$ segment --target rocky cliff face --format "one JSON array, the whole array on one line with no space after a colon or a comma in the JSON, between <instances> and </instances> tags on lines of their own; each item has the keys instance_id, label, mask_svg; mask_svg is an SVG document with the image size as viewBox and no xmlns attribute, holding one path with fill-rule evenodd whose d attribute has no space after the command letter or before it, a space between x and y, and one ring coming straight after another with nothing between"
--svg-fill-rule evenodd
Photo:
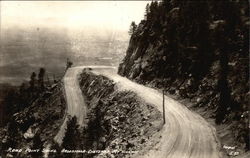
<instances>
[{"instance_id":1,"label":"rocky cliff face","mask_svg":"<svg viewBox=\"0 0 250 158\"><path fill-rule=\"evenodd\" d=\"M248 122L249 110L248 112L249 84L248 54L249 48L249 19L248 14L249 10L247 1L214 1L210 0L200 1L165 0L162 2L153 2L146 7L145 19L141 21L133 32L130 41L125 57L119 67L118 73L140 83L163 89L172 94L175 94L183 98L188 98L195 103L196 107L205 107L214 111L213 116L218 124L231 123L234 136L246 149L249 149L249 142L248 135L249 127Z\"/></svg>"}]
</instances>

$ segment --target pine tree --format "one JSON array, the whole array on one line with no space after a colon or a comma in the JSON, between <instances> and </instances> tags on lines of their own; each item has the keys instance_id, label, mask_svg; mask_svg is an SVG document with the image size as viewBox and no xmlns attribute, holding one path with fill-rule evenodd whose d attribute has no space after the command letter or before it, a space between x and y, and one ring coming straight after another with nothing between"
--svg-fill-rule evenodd
<instances>
[{"instance_id":1,"label":"pine tree","mask_svg":"<svg viewBox=\"0 0 250 158\"><path fill-rule=\"evenodd\" d=\"M34 90L36 81L36 73L34 72L32 72L30 79L30 83L29 81L30 85L31 90Z\"/></svg>"},{"instance_id":2,"label":"pine tree","mask_svg":"<svg viewBox=\"0 0 250 158\"><path fill-rule=\"evenodd\" d=\"M38 150L40 151L31 153L31 156L34 158L38 158L42 157L43 153L42 151L43 149L43 142L42 142L39 134L38 133L34 136L33 141L33 148L31 149L40 149Z\"/></svg>"},{"instance_id":3,"label":"pine tree","mask_svg":"<svg viewBox=\"0 0 250 158\"><path fill-rule=\"evenodd\" d=\"M229 67L228 65L229 61L229 57L232 51L233 50L237 50L237 45L235 45L233 41L237 38L236 27L241 24L240 23L239 19L240 11L237 3L229 1L224 1L226 2L217 4L218 9L217 14L217 16L224 20L225 20L225 22L221 27L219 31L219 36L220 42L218 42L220 67L221 68L220 73L219 79L217 84L220 95L219 103L218 107L217 112L216 122L219 123L223 120L228 112L229 107L231 110L233 107L231 95L231 90L228 85L228 81Z\"/></svg>"},{"instance_id":4,"label":"pine tree","mask_svg":"<svg viewBox=\"0 0 250 158\"><path fill-rule=\"evenodd\" d=\"M145 12L144 19L147 20L150 12L149 4L147 4L146 7Z\"/></svg>"},{"instance_id":5,"label":"pine tree","mask_svg":"<svg viewBox=\"0 0 250 158\"><path fill-rule=\"evenodd\" d=\"M80 135L79 130L79 125L77 123L77 118L74 116L73 118L69 119L67 123L67 127L65 135L63 139L62 147L66 149L76 149L79 136Z\"/></svg>"},{"instance_id":6,"label":"pine tree","mask_svg":"<svg viewBox=\"0 0 250 158\"><path fill-rule=\"evenodd\" d=\"M49 157L54 158L63 158L64 157L62 152L61 154L62 147L61 149L60 145L56 142L53 142L51 148L51 149L55 149L57 151L55 153L51 153L49 156Z\"/></svg>"},{"instance_id":7,"label":"pine tree","mask_svg":"<svg viewBox=\"0 0 250 158\"><path fill-rule=\"evenodd\" d=\"M45 69L44 68L40 68L38 76L38 82L40 90L43 91L44 89L44 83Z\"/></svg>"},{"instance_id":8,"label":"pine tree","mask_svg":"<svg viewBox=\"0 0 250 158\"><path fill-rule=\"evenodd\" d=\"M137 26L133 20L130 26L129 33L129 35L133 35L135 33Z\"/></svg>"}]
</instances>

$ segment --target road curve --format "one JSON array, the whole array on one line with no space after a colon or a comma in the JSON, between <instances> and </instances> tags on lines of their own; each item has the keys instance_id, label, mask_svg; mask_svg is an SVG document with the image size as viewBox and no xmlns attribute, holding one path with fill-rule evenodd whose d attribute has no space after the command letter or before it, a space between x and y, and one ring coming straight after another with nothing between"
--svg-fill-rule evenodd
<instances>
[{"instance_id":1,"label":"road curve","mask_svg":"<svg viewBox=\"0 0 250 158\"><path fill-rule=\"evenodd\" d=\"M218 149L218 145L215 128L207 122L199 115L189 110L188 108L167 96L165 96L165 101L166 123L163 127L162 131L162 137L160 141L154 148L143 155L135 155L136 158L217 158L221 157ZM156 90L151 88L146 87L133 82L126 78L120 76L116 73L114 69L99 69L97 70L93 69L95 74L103 75L109 78L117 83L118 89L123 90L130 90L134 92L148 103L155 105L162 113L162 94Z\"/></svg>"},{"instance_id":2,"label":"road curve","mask_svg":"<svg viewBox=\"0 0 250 158\"><path fill-rule=\"evenodd\" d=\"M166 123L161 131L162 137L159 143L144 155L135 155L136 158L220 158L218 147L215 129L199 115L191 111L181 104L167 96L165 96L165 101ZM156 90L133 82L126 78L118 75L115 68L106 66L87 66L93 69L92 72L98 75L103 75L116 82L119 90L129 90L134 92L148 103L155 105L162 113L162 94ZM69 68L64 78L64 82L67 104L67 113L73 116L77 116L80 125L84 125L84 119L87 111L79 85L78 76L86 66ZM61 143L66 127L67 119L66 117L63 124L55 139L57 142Z\"/></svg>"},{"instance_id":3,"label":"road curve","mask_svg":"<svg viewBox=\"0 0 250 158\"><path fill-rule=\"evenodd\" d=\"M85 125L84 118L86 118L87 110L84 99L82 95L82 92L79 85L78 76L82 71L82 68L76 67L72 68L69 68L66 73L63 79L64 87L66 98L67 105L66 111L66 115L65 115L63 124L61 126L59 131L55 137L56 138L54 138L57 143L61 144L65 133L65 129L67 128L67 123L68 119L67 115L76 116L79 124L80 126L84 126Z\"/></svg>"},{"instance_id":4,"label":"road curve","mask_svg":"<svg viewBox=\"0 0 250 158\"><path fill-rule=\"evenodd\" d=\"M64 137L66 128L67 128L68 115L73 116L71 117L76 116L78 121L78 124L82 127L86 125L85 119L87 115L87 110L83 95L79 85L79 81L78 79L79 75L86 66L83 66L79 67L73 67L68 69L63 79L66 101L67 105L66 110L66 115L64 116L64 120L57 134L54 138L54 139L57 143L61 145L63 137ZM111 68L113 67L105 66L89 66L87 67L96 68Z\"/></svg>"}]
</instances>

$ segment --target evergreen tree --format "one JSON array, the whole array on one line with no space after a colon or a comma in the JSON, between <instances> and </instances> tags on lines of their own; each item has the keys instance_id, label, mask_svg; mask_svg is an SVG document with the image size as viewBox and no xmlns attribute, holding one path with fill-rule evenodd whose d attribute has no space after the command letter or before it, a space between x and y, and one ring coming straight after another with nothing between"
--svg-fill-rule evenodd
<instances>
[{"instance_id":1,"label":"evergreen tree","mask_svg":"<svg viewBox=\"0 0 250 158\"><path fill-rule=\"evenodd\" d=\"M171 0L163 0L162 4L164 8L165 8L167 12L170 10L171 6Z\"/></svg>"},{"instance_id":2,"label":"evergreen tree","mask_svg":"<svg viewBox=\"0 0 250 158\"><path fill-rule=\"evenodd\" d=\"M36 73L34 72L31 74L30 80L29 84L30 82L30 87L31 91L34 91L36 82Z\"/></svg>"},{"instance_id":3,"label":"evergreen tree","mask_svg":"<svg viewBox=\"0 0 250 158\"><path fill-rule=\"evenodd\" d=\"M229 62L229 58L234 50L237 50L238 44L234 44L236 43L237 35L237 27L239 27L240 23L240 12L238 4L234 2L228 1L224 1L226 2L221 2L216 4L216 14L219 19L223 19L225 21L220 27L218 31L218 37L219 41L217 42L217 46L219 50L220 74L219 79L217 84L220 95L219 103L216 116L216 122L219 123L223 120L228 112L228 110L234 108L232 103L233 101L231 97L231 90L228 85L228 78L229 68L228 64Z\"/></svg>"},{"instance_id":4,"label":"evergreen tree","mask_svg":"<svg viewBox=\"0 0 250 158\"><path fill-rule=\"evenodd\" d=\"M149 4L147 4L146 7L144 17L145 21L146 19L147 21L148 17L150 11Z\"/></svg>"},{"instance_id":5,"label":"evergreen tree","mask_svg":"<svg viewBox=\"0 0 250 158\"><path fill-rule=\"evenodd\" d=\"M33 145L32 149L40 149L38 150L40 151L31 153L31 156L34 158L39 158L43 156L43 151L42 153L43 147L43 142L42 142L39 134L38 133L34 136L33 141Z\"/></svg>"},{"instance_id":6,"label":"evergreen tree","mask_svg":"<svg viewBox=\"0 0 250 158\"><path fill-rule=\"evenodd\" d=\"M130 26L129 33L129 35L133 35L135 33L137 26L133 20Z\"/></svg>"},{"instance_id":7,"label":"evergreen tree","mask_svg":"<svg viewBox=\"0 0 250 158\"><path fill-rule=\"evenodd\" d=\"M38 82L40 90L43 91L44 89L44 83L45 69L44 68L40 68L38 76Z\"/></svg>"},{"instance_id":8,"label":"evergreen tree","mask_svg":"<svg viewBox=\"0 0 250 158\"><path fill-rule=\"evenodd\" d=\"M67 123L67 127L65 135L63 139L62 147L66 149L76 149L78 141L80 135L79 130L79 125L78 125L76 116L75 116L71 118L70 118Z\"/></svg>"},{"instance_id":9,"label":"evergreen tree","mask_svg":"<svg viewBox=\"0 0 250 158\"><path fill-rule=\"evenodd\" d=\"M12 89L8 91L5 97L3 102L5 115L7 120L4 121L9 121L9 118L16 112L17 112L19 107L17 107L18 95L18 93L13 89Z\"/></svg>"},{"instance_id":10,"label":"evergreen tree","mask_svg":"<svg viewBox=\"0 0 250 158\"><path fill-rule=\"evenodd\" d=\"M61 153L62 148L60 146L57 142L53 142L51 148L51 149L55 149L57 151L55 153L51 153L50 152L49 157L54 158L60 158L64 157L63 154L64 153Z\"/></svg>"}]
</instances>

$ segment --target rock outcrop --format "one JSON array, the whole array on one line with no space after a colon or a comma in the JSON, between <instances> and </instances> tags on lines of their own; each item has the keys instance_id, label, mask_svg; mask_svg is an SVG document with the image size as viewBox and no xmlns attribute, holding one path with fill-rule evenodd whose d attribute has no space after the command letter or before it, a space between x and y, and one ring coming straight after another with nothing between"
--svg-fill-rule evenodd
<instances>
[{"instance_id":1,"label":"rock outcrop","mask_svg":"<svg viewBox=\"0 0 250 158\"><path fill-rule=\"evenodd\" d=\"M216 118L216 124L223 124L227 123L232 125L231 129L237 142L236 144L249 150L249 128L248 119L249 113L248 109L249 87L249 71L248 67L249 43L249 6L247 1L229 1L229 0L217 2L211 0L199 1L189 1L165 0L162 2L153 2L146 7L145 19L140 22L131 37L125 57L119 67L118 73L131 79L137 82L162 89L163 88L171 94L177 95L183 98L188 98L195 103L197 107L203 107L214 111L212 117Z\"/></svg>"}]
</instances>

